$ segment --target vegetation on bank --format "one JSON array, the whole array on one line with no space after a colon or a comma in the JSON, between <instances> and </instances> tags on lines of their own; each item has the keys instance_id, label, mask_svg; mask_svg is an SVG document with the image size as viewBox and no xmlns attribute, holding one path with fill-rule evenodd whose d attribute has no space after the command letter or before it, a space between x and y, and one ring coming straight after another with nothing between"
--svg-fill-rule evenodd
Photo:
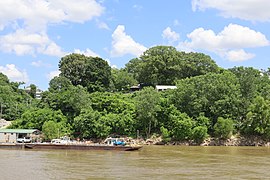
<instances>
[{"instance_id":1,"label":"vegetation on bank","mask_svg":"<svg viewBox=\"0 0 270 180\"><path fill-rule=\"evenodd\" d=\"M6 76L0 73L0 92L1 114L2 118L13 121L11 128L35 128L43 131L47 139L55 138L67 134L75 138L103 138L109 135L114 134L147 138L153 135L161 135L164 141L183 141L190 140L199 143L208 137L213 137L225 139L234 134L245 136L256 136L266 139L270 139L270 82L268 69L263 72L251 67L236 67L229 69L224 69L220 67L207 55L200 53L190 53L180 52L170 46L158 46L148 49L138 58L132 59L121 69L112 69L104 59L96 57L88 57L78 54L71 54L61 58L59 65L60 75L50 81L48 90L43 92L41 100L35 99L35 94L31 91L27 93L18 87L23 83L10 82ZM177 89L162 91L155 90L155 85L176 85ZM130 86L140 84L144 87L140 91L129 93ZM35 90L36 86L31 84L31 90Z\"/></svg>"}]
</instances>

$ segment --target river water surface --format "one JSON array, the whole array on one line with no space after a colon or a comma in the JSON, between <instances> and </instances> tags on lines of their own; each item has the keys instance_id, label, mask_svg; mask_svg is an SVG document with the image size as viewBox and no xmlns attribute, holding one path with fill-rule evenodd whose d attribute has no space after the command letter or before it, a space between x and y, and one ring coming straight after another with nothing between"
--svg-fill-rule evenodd
<instances>
[{"instance_id":1,"label":"river water surface","mask_svg":"<svg viewBox=\"0 0 270 180\"><path fill-rule=\"evenodd\" d=\"M141 150L132 152L99 151L61 150L40 151L32 150L0 150L0 179L7 180L37 180L64 179L72 180L103 179L270 179L270 148L266 147L200 147L178 146L144 146Z\"/></svg>"}]
</instances>

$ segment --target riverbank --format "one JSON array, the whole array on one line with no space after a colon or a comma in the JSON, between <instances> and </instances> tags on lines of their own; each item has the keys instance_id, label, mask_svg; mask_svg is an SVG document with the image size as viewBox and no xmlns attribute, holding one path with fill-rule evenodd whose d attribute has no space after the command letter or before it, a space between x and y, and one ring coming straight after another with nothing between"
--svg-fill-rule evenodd
<instances>
[{"instance_id":1,"label":"riverbank","mask_svg":"<svg viewBox=\"0 0 270 180\"><path fill-rule=\"evenodd\" d=\"M259 137L232 137L230 138L225 140L221 139L211 138L207 139L202 143L199 145L204 146L270 146L270 142L269 140L265 140Z\"/></svg>"},{"instance_id":2,"label":"riverbank","mask_svg":"<svg viewBox=\"0 0 270 180\"><path fill-rule=\"evenodd\" d=\"M205 139L203 142L199 143L197 143L193 141L176 141L164 142L162 138L160 137L156 137L145 140L140 139L136 140L137 145L138 144L147 145L175 145L194 146L269 146L270 148L270 140L266 140L259 137L240 137L232 136L231 138L227 139L209 138Z\"/></svg>"}]
</instances>

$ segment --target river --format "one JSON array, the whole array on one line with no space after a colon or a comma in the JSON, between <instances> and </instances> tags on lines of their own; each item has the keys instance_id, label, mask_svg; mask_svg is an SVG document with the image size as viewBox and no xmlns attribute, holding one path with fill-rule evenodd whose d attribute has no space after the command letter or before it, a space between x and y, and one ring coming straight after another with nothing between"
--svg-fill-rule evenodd
<instances>
[{"instance_id":1,"label":"river","mask_svg":"<svg viewBox=\"0 0 270 180\"><path fill-rule=\"evenodd\" d=\"M193 179L270 179L270 147L221 147L171 146L144 146L142 150L131 152L101 151L59 150L43 150L39 151L33 150L0 150L0 179L7 180L62 180L113 179Z\"/></svg>"}]
</instances>

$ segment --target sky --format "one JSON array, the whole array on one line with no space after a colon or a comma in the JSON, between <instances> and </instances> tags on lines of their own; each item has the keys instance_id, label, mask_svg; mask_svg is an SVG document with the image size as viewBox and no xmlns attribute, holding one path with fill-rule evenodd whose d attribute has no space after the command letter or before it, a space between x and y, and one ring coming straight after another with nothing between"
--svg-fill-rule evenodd
<instances>
[{"instance_id":1,"label":"sky","mask_svg":"<svg viewBox=\"0 0 270 180\"><path fill-rule=\"evenodd\" d=\"M194 52L201 52L209 55L222 68L231 68L237 66L253 67L257 69L268 69L270 65L270 10L270 0L155 0L11 0L5 1L1 0L0 5L0 72L7 75L11 82L25 82L24 87L33 84L43 90L47 90L50 80L54 77L59 75L58 65L61 58L71 53L78 53L90 56L97 56L107 61L111 67L122 68L132 59L138 57L149 48L160 45L173 46L179 51Z\"/></svg>"}]
</instances>

